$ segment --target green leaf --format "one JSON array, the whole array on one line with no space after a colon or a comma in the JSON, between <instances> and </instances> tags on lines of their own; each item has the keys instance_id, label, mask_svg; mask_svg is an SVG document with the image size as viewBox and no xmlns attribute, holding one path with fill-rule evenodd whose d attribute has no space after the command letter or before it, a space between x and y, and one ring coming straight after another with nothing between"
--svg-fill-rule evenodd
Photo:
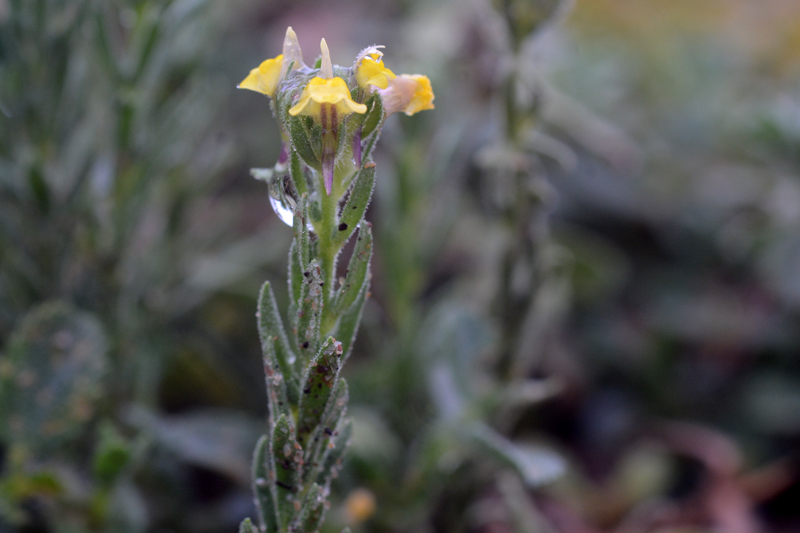
<instances>
[{"instance_id":1,"label":"green leaf","mask_svg":"<svg viewBox=\"0 0 800 533\"><path fill-rule=\"evenodd\" d=\"M328 402L337 380L342 350L341 344L330 336L320 349L308 369L303 383L303 387L298 410L298 442L305 447L309 438L318 428L325 412Z\"/></svg>"},{"instance_id":2,"label":"green leaf","mask_svg":"<svg viewBox=\"0 0 800 533\"><path fill-rule=\"evenodd\" d=\"M319 330L322 312L323 300L323 282L321 269L314 258L303 274L303 280L301 288L301 296L297 313L294 330L298 352L301 357L301 362L307 362L313 354L317 352L319 344Z\"/></svg>"},{"instance_id":3,"label":"green leaf","mask_svg":"<svg viewBox=\"0 0 800 533\"><path fill-rule=\"evenodd\" d=\"M294 213L293 226L294 243L296 243L296 252L300 261L300 265L303 270L307 269L311 258L311 246L310 235L308 227L308 198L305 194L298 202Z\"/></svg>"},{"instance_id":4,"label":"green leaf","mask_svg":"<svg viewBox=\"0 0 800 533\"><path fill-rule=\"evenodd\" d=\"M288 531L301 533L318 531L324 518L326 501L325 496L325 492L322 487L314 482L303 500L300 512L290 526Z\"/></svg>"},{"instance_id":5,"label":"green leaf","mask_svg":"<svg viewBox=\"0 0 800 533\"><path fill-rule=\"evenodd\" d=\"M340 422L340 427L335 431L331 441L332 447L329 446L328 451L323 464L319 481L327 487L333 479L337 478L342 466L342 461L345 453L350 443L352 435L352 423L350 419L345 419Z\"/></svg>"},{"instance_id":6,"label":"green leaf","mask_svg":"<svg viewBox=\"0 0 800 533\"><path fill-rule=\"evenodd\" d=\"M276 361L274 340L270 338L262 342L263 361L269 409L269 421L270 427L280 415L290 416L291 408L290 397L293 403L296 403L298 394L296 382L291 371L287 373L282 372Z\"/></svg>"},{"instance_id":7,"label":"green leaf","mask_svg":"<svg viewBox=\"0 0 800 533\"><path fill-rule=\"evenodd\" d=\"M294 391L291 390L294 382L296 380L292 366L296 359L296 355L290 346L277 306L274 294L268 281L263 284L259 294L257 315L259 332L265 363L269 363L275 370L279 370L285 378L291 396L292 391L296 394L297 385L294 385ZM267 356L274 355L274 361Z\"/></svg>"},{"instance_id":8,"label":"green leaf","mask_svg":"<svg viewBox=\"0 0 800 533\"><path fill-rule=\"evenodd\" d=\"M367 113L362 130L362 139L368 137L380 124L384 117L384 110L381 99L376 92L370 99L372 103L370 108Z\"/></svg>"},{"instance_id":9,"label":"green leaf","mask_svg":"<svg viewBox=\"0 0 800 533\"><path fill-rule=\"evenodd\" d=\"M565 471L564 459L559 455L543 448L519 445L507 439L488 426L482 423L476 423L468 431L469 438L481 449L491 457L507 466L514 468L529 488L536 487L553 480L561 475Z\"/></svg>"},{"instance_id":10,"label":"green leaf","mask_svg":"<svg viewBox=\"0 0 800 533\"><path fill-rule=\"evenodd\" d=\"M300 157L308 164L313 167L319 167L319 159L315 153L308 133L302 121L302 117L289 117L288 124L292 145Z\"/></svg>"},{"instance_id":11,"label":"green leaf","mask_svg":"<svg viewBox=\"0 0 800 533\"><path fill-rule=\"evenodd\" d=\"M290 246L288 265L288 280L290 301L289 306L289 316L294 317L297 313L302 292L302 287L304 278L303 271L295 242L293 240Z\"/></svg>"},{"instance_id":12,"label":"green leaf","mask_svg":"<svg viewBox=\"0 0 800 533\"><path fill-rule=\"evenodd\" d=\"M349 389L345 379L341 378L337 382L334 390L328 401L325 411L319 423L310 436L305 458L306 464L306 474L322 464L328 452L337 427L339 427L346 412L349 396Z\"/></svg>"},{"instance_id":13,"label":"green leaf","mask_svg":"<svg viewBox=\"0 0 800 533\"><path fill-rule=\"evenodd\" d=\"M297 513L294 503L302 488L303 450L295 438L295 431L287 417L282 415L276 423L273 435L273 455L275 462L276 472L275 489L277 498L281 527L285 528L291 517Z\"/></svg>"},{"instance_id":14,"label":"green leaf","mask_svg":"<svg viewBox=\"0 0 800 533\"><path fill-rule=\"evenodd\" d=\"M371 224L363 220L359 225L359 232L356 244L349 262L344 282L337 292L334 302L334 314L339 315L348 309L355 301L367 282L368 286L370 274L369 269L372 252L372 237Z\"/></svg>"},{"instance_id":15,"label":"green leaf","mask_svg":"<svg viewBox=\"0 0 800 533\"><path fill-rule=\"evenodd\" d=\"M372 162L367 162L354 179L346 202L339 219L339 224L333 229L334 233L332 237L335 243L340 245L348 240L362 219L369 205L375 181L375 164ZM338 227L344 227L344 230L339 230Z\"/></svg>"},{"instance_id":16,"label":"green leaf","mask_svg":"<svg viewBox=\"0 0 800 533\"><path fill-rule=\"evenodd\" d=\"M270 445L272 440L265 435L259 439L255 449L253 461L253 489L256 496L256 503L259 511L260 523L265 531L278 531L277 525L280 521L279 511L277 505L277 494L275 482L276 477L275 466L273 460L273 452Z\"/></svg>"},{"instance_id":17,"label":"green leaf","mask_svg":"<svg viewBox=\"0 0 800 533\"><path fill-rule=\"evenodd\" d=\"M361 290L358 294L355 301L348 310L341 314L335 326L330 334L335 338L340 339L343 349L343 355L342 362L346 361L350 354L361 320L363 309L369 294L369 280L367 277Z\"/></svg>"},{"instance_id":18,"label":"green leaf","mask_svg":"<svg viewBox=\"0 0 800 533\"><path fill-rule=\"evenodd\" d=\"M292 149L290 156L290 175L293 183L299 195L305 194L309 192L308 187L308 183L306 179L304 170L299 156L296 150Z\"/></svg>"}]
</instances>

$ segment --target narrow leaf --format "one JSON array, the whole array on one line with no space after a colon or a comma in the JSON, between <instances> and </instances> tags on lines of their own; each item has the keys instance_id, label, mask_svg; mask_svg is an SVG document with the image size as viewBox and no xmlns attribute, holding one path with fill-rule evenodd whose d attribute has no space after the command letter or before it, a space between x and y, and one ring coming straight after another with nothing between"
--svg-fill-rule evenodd
<instances>
[{"instance_id":1,"label":"narrow leaf","mask_svg":"<svg viewBox=\"0 0 800 533\"><path fill-rule=\"evenodd\" d=\"M352 234L364 215L370 202L375 180L375 163L371 162L367 162L354 179L346 202L340 217L338 227L334 228L334 233L333 237L334 241L340 244L346 242ZM342 227L347 228L344 230L338 230Z\"/></svg>"},{"instance_id":2,"label":"narrow leaf","mask_svg":"<svg viewBox=\"0 0 800 533\"><path fill-rule=\"evenodd\" d=\"M268 352L267 348L270 344L273 348L269 353L274 354L275 361L269 363L285 377L287 386L295 391L290 391L290 396L296 392L297 386L291 387L296 382L292 366L296 359L296 355L290 346L277 306L274 294L268 281L263 284L259 296L257 313L259 334L266 365Z\"/></svg>"},{"instance_id":3,"label":"narrow leaf","mask_svg":"<svg viewBox=\"0 0 800 533\"><path fill-rule=\"evenodd\" d=\"M328 401L335 386L340 366L340 357L342 353L342 345L330 336L323 345L309 367L303 383L303 387L298 410L298 442L305 447L309 437L320 424L326 409Z\"/></svg>"},{"instance_id":4,"label":"narrow leaf","mask_svg":"<svg viewBox=\"0 0 800 533\"><path fill-rule=\"evenodd\" d=\"M273 459L273 455L270 445L271 441L265 434L259 440L256 446L253 461L253 479L255 500L259 513L261 528L267 531L277 531L277 525L279 521L275 486L276 474Z\"/></svg>"},{"instance_id":5,"label":"narrow leaf","mask_svg":"<svg viewBox=\"0 0 800 533\"><path fill-rule=\"evenodd\" d=\"M308 184L300 158L295 149L292 149L290 157L290 175L295 188L301 196L309 192L308 189Z\"/></svg>"},{"instance_id":6,"label":"narrow leaf","mask_svg":"<svg viewBox=\"0 0 800 533\"><path fill-rule=\"evenodd\" d=\"M368 137L378 126L384 118L384 111L381 99L376 92L371 98L372 104L364 121L362 129L362 138Z\"/></svg>"},{"instance_id":7,"label":"narrow leaf","mask_svg":"<svg viewBox=\"0 0 800 533\"><path fill-rule=\"evenodd\" d=\"M290 117L288 121L289 128L292 144L300 157L306 161L310 166L319 167L319 159L314 152L308 133L302 122L302 117Z\"/></svg>"},{"instance_id":8,"label":"narrow leaf","mask_svg":"<svg viewBox=\"0 0 800 533\"><path fill-rule=\"evenodd\" d=\"M285 528L292 516L295 516L298 510L295 504L296 499L302 488L303 451L301 446L296 442L294 429L286 416L281 415L276 424L273 435L273 451L276 471L275 490L277 498L281 528Z\"/></svg>"},{"instance_id":9,"label":"narrow leaf","mask_svg":"<svg viewBox=\"0 0 800 533\"><path fill-rule=\"evenodd\" d=\"M262 342L263 356L263 362L268 400L269 412L269 423L270 429L281 415L290 415L291 411L290 396L296 405L298 392L296 383L291 372L285 374L277 363L275 353L275 341L270 338Z\"/></svg>"},{"instance_id":10,"label":"narrow leaf","mask_svg":"<svg viewBox=\"0 0 800 533\"><path fill-rule=\"evenodd\" d=\"M335 326L330 334L341 341L343 352L342 362L346 361L350 354L360 324L364 306L369 296L369 275L365 280L360 292L358 294L355 301L348 310L341 314Z\"/></svg>"},{"instance_id":11,"label":"narrow leaf","mask_svg":"<svg viewBox=\"0 0 800 533\"><path fill-rule=\"evenodd\" d=\"M359 232L355 248L350 259L344 282L337 292L334 305L334 314L339 315L348 309L356 300L369 275L369 266L372 253L372 237L371 224L363 220L359 225Z\"/></svg>"},{"instance_id":12,"label":"narrow leaf","mask_svg":"<svg viewBox=\"0 0 800 533\"><path fill-rule=\"evenodd\" d=\"M310 235L308 227L308 198L305 194L298 202L294 213L293 228L294 241L301 268L306 269L309 264L311 256L311 248Z\"/></svg>"},{"instance_id":13,"label":"narrow leaf","mask_svg":"<svg viewBox=\"0 0 800 533\"><path fill-rule=\"evenodd\" d=\"M289 527L289 532L295 532L302 533L318 531L324 518L326 501L325 496L325 490L317 484L313 483L302 503L301 510L295 519Z\"/></svg>"},{"instance_id":14,"label":"narrow leaf","mask_svg":"<svg viewBox=\"0 0 800 533\"><path fill-rule=\"evenodd\" d=\"M299 308L297 312L294 331L298 353L306 363L318 349L319 343L319 331L323 302L323 283L321 270L316 261L312 260L309 266L303 273L303 278Z\"/></svg>"},{"instance_id":15,"label":"narrow leaf","mask_svg":"<svg viewBox=\"0 0 800 533\"><path fill-rule=\"evenodd\" d=\"M293 239L290 247L288 265L288 285L290 301L289 306L289 317L295 317L299 308L299 303L301 298L302 288L304 278L303 271L298 254L296 245Z\"/></svg>"},{"instance_id":16,"label":"narrow leaf","mask_svg":"<svg viewBox=\"0 0 800 533\"><path fill-rule=\"evenodd\" d=\"M321 466L329 449L337 427L339 427L346 412L349 395L349 390L346 380L342 378L337 381L333 394L330 397L322 418L309 439L309 443L306 449L306 473L316 469L318 473Z\"/></svg>"},{"instance_id":17,"label":"narrow leaf","mask_svg":"<svg viewBox=\"0 0 800 533\"><path fill-rule=\"evenodd\" d=\"M342 461L346 451L349 446L352 434L352 423L350 419L344 419L341 423L339 428L335 431L324 460L323 466L319 480L325 487L329 486L332 480L338 477L342 467Z\"/></svg>"}]
</instances>

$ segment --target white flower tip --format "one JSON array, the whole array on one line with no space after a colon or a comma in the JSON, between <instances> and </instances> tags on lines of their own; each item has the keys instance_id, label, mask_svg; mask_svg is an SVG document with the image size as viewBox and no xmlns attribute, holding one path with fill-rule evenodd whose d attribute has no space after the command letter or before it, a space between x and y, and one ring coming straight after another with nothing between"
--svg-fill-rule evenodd
<instances>
[{"instance_id":1,"label":"white flower tip","mask_svg":"<svg viewBox=\"0 0 800 533\"><path fill-rule=\"evenodd\" d=\"M380 49L386 47L383 45L372 45L362 50L358 55L355 62L355 66L358 67L363 59L369 55L376 54L381 58L384 54Z\"/></svg>"},{"instance_id":2,"label":"white flower tip","mask_svg":"<svg viewBox=\"0 0 800 533\"><path fill-rule=\"evenodd\" d=\"M333 78L332 61L331 63L330 53L326 42L324 38L320 42L321 52L321 60L320 77L325 79L329 79Z\"/></svg>"},{"instance_id":3,"label":"white flower tip","mask_svg":"<svg viewBox=\"0 0 800 533\"><path fill-rule=\"evenodd\" d=\"M288 26L283 45L283 54L284 58L283 63L283 67L281 77L285 76L290 64L293 71L294 70L304 67L303 60L302 51L296 34L292 28Z\"/></svg>"}]
</instances>

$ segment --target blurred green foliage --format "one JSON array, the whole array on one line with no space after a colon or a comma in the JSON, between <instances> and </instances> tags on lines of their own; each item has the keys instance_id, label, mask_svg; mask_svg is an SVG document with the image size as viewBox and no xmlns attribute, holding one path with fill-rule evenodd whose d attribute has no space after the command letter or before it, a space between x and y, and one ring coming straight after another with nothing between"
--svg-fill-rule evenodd
<instances>
[{"instance_id":1,"label":"blurred green foliage","mask_svg":"<svg viewBox=\"0 0 800 533\"><path fill-rule=\"evenodd\" d=\"M0 531L232 531L251 510L249 460L266 411L254 313L259 281L283 277L291 233L270 213L267 189L247 176L247 168L272 164L278 153L278 137L264 98L232 91L253 64L273 56L288 23L312 46L322 36L344 56L374 42L386 45L386 65L396 72L423 72L433 80L436 110L386 126L376 156L380 175L369 216L376 234L372 294L346 375L350 388L354 443L333 495L328 527L368 531L663 531L679 527L731 531L795 531L797 527L800 363L798 353L800 174L800 14L794 1L688 2L581 0L568 12L549 2L347 2L333 7L311 2L112 1L0 0ZM362 488L376 496L374 514L354 512L364 500ZM567 473L541 488L530 482L550 480L562 466ZM281 287L275 294L281 309L288 298ZM57 430L48 435L38 430L53 420Z\"/></svg>"}]
</instances>

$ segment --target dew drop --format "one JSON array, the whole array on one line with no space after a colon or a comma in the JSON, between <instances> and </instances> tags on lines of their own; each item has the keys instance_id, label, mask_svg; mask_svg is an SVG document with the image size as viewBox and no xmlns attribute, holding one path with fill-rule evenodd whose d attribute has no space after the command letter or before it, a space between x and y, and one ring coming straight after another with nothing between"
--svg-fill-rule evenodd
<instances>
[{"instance_id":1,"label":"dew drop","mask_svg":"<svg viewBox=\"0 0 800 533\"><path fill-rule=\"evenodd\" d=\"M293 212L280 200L270 196L269 198L271 206L278 217L283 222L289 226L293 226Z\"/></svg>"}]
</instances>

